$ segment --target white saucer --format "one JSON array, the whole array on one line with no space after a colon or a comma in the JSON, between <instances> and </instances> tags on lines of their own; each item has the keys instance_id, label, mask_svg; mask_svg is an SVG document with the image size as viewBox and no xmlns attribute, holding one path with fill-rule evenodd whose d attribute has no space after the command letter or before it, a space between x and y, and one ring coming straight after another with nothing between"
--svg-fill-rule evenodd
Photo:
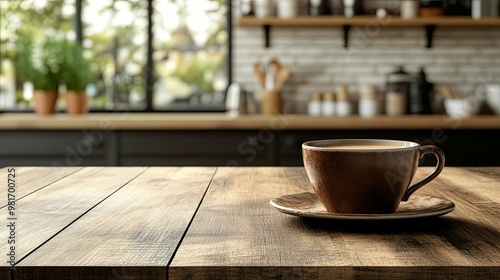
<instances>
[{"instance_id":1,"label":"white saucer","mask_svg":"<svg viewBox=\"0 0 500 280\"><path fill-rule=\"evenodd\" d=\"M387 214L344 214L328 212L320 202L315 194L310 192L286 195L275 198L270 201L271 206L279 211L284 213L301 217L306 217L341 220L394 220L418 218L439 216L449 213L455 209L455 204L447 199L428 195L419 194L415 194L410 197L409 201L401 203L395 213Z\"/></svg>"}]
</instances>

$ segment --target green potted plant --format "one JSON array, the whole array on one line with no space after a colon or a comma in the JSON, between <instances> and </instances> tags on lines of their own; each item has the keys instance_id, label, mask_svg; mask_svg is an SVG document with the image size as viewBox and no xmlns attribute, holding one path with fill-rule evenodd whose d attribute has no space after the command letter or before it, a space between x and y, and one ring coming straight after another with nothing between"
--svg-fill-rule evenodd
<instances>
[{"instance_id":1,"label":"green potted plant","mask_svg":"<svg viewBox=\"0 0 500 280\"><path fill-rule=\"evenodd\" d=\"M66 101L66 112L70 114L81 114L87 112L87 96L85 90L86 87L91 81L92 74L90 61L84 57L84 52L83 48L80 44L71 42L65 40L61 42L61 53L60 72L61 82L66 85L67 91L65 95Z\"/></svg>"},{"instance_id":2,"label":"green potted plant","mask_svg":"<svg viewBox=\"0 0 500 280\"><path fill-rule=\"evenodd\" d=\"M59 64L56 44L53 40L48 40L42 43L34 41L29 33L21 33L18 39L16 48L17 52L15 60L15 65L18 76L23 82L32 82L34 89L34 98L35 112L39 114L53 114L55 111L55 106L57 99L57 91L59 83Z\"/></svg>"}]
</instances>

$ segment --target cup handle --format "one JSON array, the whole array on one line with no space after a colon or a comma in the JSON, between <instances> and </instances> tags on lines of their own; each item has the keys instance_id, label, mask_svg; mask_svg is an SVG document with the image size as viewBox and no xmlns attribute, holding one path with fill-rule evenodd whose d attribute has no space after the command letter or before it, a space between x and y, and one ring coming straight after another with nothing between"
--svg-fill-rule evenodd
<instances>
[{"instance_id":1,"label":"cup handle","mask_svg":"<svg viewBox=\"0 0 500 280\"><path fill-rule=\"evenodd\" d=\"M421 146L419 150L420 152L420 158L427 154L431 154L435 155L437 159L437 163L435 168L432 173L419 182L409 187L406 191L401 201L408 201L409 197L417 190L428 183L434 179L440 174L444 167L445 160L445 156L443 151L437 147L432 145Z\"/></svg>"}]
</instances>

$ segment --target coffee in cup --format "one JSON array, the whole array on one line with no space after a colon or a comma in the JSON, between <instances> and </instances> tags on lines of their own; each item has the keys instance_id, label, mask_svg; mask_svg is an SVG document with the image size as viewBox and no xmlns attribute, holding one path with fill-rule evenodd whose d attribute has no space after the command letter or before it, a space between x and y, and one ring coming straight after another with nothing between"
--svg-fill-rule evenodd
<instances>
[{"instance_id":1,"label":"coffee in cup","mask_svg":"<svg viewBox=\"0 0 500 280\"><path fill-rule=\"evenodd\" d=\"M316 194L328 212L351 214L382 214L395 212L401 201L407 201L414 192L438 176L444 166L444 152L433 145L421 146L417 143L405 141L387 140L347 139L343 140L326 140L310 141L302 144L303 159L306 172ZM411 186L409 186L416 172L419 159L426 154L434 154L437 158L437 165L433 172L421 181Z\"/></svg>"}]
</instances>

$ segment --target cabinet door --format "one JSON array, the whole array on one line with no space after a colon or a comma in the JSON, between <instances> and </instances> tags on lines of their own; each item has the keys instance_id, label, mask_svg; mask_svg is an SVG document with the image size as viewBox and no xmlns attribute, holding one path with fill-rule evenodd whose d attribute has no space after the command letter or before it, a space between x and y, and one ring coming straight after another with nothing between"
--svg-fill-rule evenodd
<instances>
[{"instance_id":1,"label":"cabinet door","mask_svg":"<svg viewBox=\"0 0 500 280\"><path fill-rule=\"evenodd\" d=\"M0 131L0 166L77 166L100 165L110 165L114 162L110 157L110 153L112 145L109 134L99 131Z\"/></svg>"},{"instance_id":2,"label":"cabinet door","mask_svg":"<svg viewBox=\"0 0 500 280\"><path fill-rule=\"evenodd\" d=\"M258 131L219 131L124 131L120 133L120 165L135 165L188 166L262 166L275 164L274 134Z\"/></svg>"},{"instance_id":3,"label":"cabinet door","mask_svg":"<svg viewBox=\"0 0 500 280\"><path fill-rule=\"evenodd\" d=\"M496 130L445 130L435 129L433 130L342 130L308 131L285 131L281 134L278 145L279 151L278 159L279 165L290 166L303 166L301 144L307 141L325 139L387 139L411 141L424 145L434 144L443 150L446 156L446 166L500 166L500 149L498 145L500 142L500 131ZM422 158L420 165L431 166L435 164L435 158L431 156Z\"/></svg>"}]
</instances>

